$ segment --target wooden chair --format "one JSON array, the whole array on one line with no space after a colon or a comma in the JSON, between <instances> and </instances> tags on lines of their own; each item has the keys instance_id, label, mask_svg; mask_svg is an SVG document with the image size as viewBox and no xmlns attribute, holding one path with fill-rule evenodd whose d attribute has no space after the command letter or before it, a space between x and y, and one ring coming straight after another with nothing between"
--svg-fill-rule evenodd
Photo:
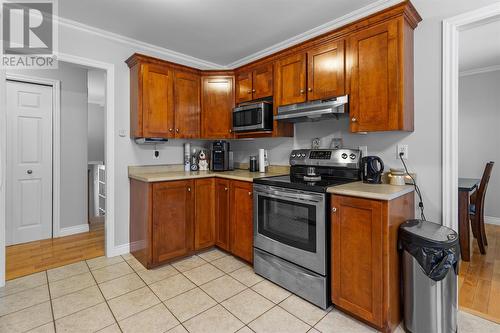
<instances>
[{"instance_id":1,"label":"wooden chair","mask_svg":"<svg viewBox=\"0 0 500 333\"><path fill-rule=\"evenodd\" d=\"M484 219L484 206L486 194L487 189L490 178L494 164L494 162L487 162L478 190L471 195L470 215L469 213L473 234L477 240L481 255L482 254L486 254L486 248L484 247L488 245L486 234L485 232Z\"/></svg>"}]
</instances>

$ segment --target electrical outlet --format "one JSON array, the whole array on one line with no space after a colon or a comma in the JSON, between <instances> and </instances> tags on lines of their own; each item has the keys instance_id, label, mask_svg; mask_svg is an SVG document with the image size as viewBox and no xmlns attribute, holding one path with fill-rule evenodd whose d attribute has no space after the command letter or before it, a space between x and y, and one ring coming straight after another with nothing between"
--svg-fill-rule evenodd
<instances>
[{"instance_id":1,"label":"electrical outlet","mask_svg":"<svg viewBox=\"0 0 500 333\"><path fill-rule=\"evenodd\" d=\"M368 156L367 146L358 146L358 148L361 152L361 156L363 157Z\"/></svg>"},{"instance_id":2,"label":"electrical outlet","mask_svg":"<svg viewBox=\"0 0 500 333\"><path fill-rule=\"evenodd\" d=\"M153 155L153 159L159 159L160 155L158 150L155 150Z\"/></svg>"},{"instance_id":3,"label":"electrical outlet","mask_svg":"<svg viewBox=\"0 0 500 333\"><path fill-rule=\"evenodd\" d=\"M399 159L400 159L400 154L403 153L403 159L407 160L408 158L408 145L404 144L398 144L397 147L397 154L396 158Z\"/></svg>"}]
</instances>

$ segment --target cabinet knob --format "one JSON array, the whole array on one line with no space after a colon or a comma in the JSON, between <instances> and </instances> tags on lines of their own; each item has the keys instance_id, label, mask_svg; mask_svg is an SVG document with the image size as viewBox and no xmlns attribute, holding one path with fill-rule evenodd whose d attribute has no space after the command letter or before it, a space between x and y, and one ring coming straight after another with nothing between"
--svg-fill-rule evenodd
<instances>
[{"instance_id":1,"label":"cabinet knob","mask_svg":"<svg viewBox=\"0 0 500 333\"><path fill-rule=\"evenodd\" d=\"M27 170L27 174L30 174L30 176L33 172L31 169L29 170Z\"/></svg>"},{"instance_id":2,"label":"cabinet knob","mask_svg":"<svg viewBox=\"0 0 500 333\"><path fill-rule=\"evenodd\" d=\"M250 94L252 93L252 90L248 90L247 93Z\"/></svg>"},{"instance_id":3,"label":"cabinet knob","mask_svg":"<svg viewBox=\"0 0 500 333\"><path fill-rule=\"evenodd\" d=\"M188 192L191 192L191 188L189 186L187 189Z\"/></svg>"},{"instance_id":4,"label":"cabinet knob","mask_svg":"<svg viewBox=\"0 0 500 333\"><path fill-rule=\"evenodd\" d=\"M173 128L169 128L169 132L173 132Z\"/></svg>"},{"instance_id":5,"label":"cabinet knob","mask_svg":"<svg viewBox=\"0 0 500 333\"><path fill-rule=\"evenodd\" d=\"M333 213L337 212L337 208L333 207L332 208L332 213Z\"/></svg>"},{"instance_id":6,"label":"cabinet knob","mask_svg":"<svg viewBox=\"0 0 500 333\"><path fill-rule=\"evenodd\" d=\"M232 129L229 129L229 133L232 133L233 132Z\"/></svg>"},{"instance_id":7,"label":"cabinet knob","mask_svg":"<svg viewBox=\"0 0 500 333\"><path fill-rule=\"evenodd\" d=\"M302 88L300 91L301 94L304 94L305 92L304 88L303 90Z\"/></svg>"},{"instance_id":8,"label":"cabinet knob","mask_svg":"<svg viewBox=\"0 0 500 333\"><path fill-rule=\"evenodd\" d=\"M249 191L248 194L250 197L252 194L252 192Z\"/></svg>"},{"instance_id":9,"label":"cabinet knob","mask_svg":"<svg viewBox=\"0 0 500 333\"><path fill-rule=\"evenodd\" d=\"M312 92L313 89L312 88L308 88L308 91L311 92Z\"/></svg>"},{"instance_id":10,"label":"cabinet knob","mask_svg":"<svg viewBox=\"0 0 500 333\"><path fill-rule=\"evenodd\" d=\"M350 120L353 122L357 122L357 118L354 117Z\"/></svg>"},{"instance_id":11,"label":"cabinet knob","mask_svg":"<svg viewBox=\"0 0 500 333\"><path fill-rule=\"evenodd\" d=\"M257 91L254 89L252 89L252 92L255 93Z\"/></svg>"},{"instance_id":12,"label":"cabinet knob","mask_svg":"<svg viewBox=\"0 0 500 333\"><path fill-rule=\"evenodd\" d=\"M175 130L177 134L178 132L179 134L179 129L178 128Z\"/></svg>"},{"instance_id":13,"label":"cabinet knob","mask_svg":"<svg viewBox=\"0 0 500 333\"><path fill-rule=\"evenodd\" d=\"M223 189L226 191L228 191L228 188L226 187Z\"/></svg>"}]
</instances>

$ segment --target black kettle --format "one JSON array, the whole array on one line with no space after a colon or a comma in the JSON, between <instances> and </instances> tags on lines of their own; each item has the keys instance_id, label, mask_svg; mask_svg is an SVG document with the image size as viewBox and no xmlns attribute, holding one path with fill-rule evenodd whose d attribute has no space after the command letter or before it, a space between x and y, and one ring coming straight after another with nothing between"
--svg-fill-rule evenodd
<instances>
[{"instance_id":1,"label":"black kettle","mask_svg":"<svg viewBox=\"0 0 500 333\"><path fill-rule=\"evenodd\" d=\"M362 158L361 164L362 168L362 178L364 183L381 184L381 178L383 173L384 167L383 161L377 156L367 156Z\"/></svg>"}]
</instances>

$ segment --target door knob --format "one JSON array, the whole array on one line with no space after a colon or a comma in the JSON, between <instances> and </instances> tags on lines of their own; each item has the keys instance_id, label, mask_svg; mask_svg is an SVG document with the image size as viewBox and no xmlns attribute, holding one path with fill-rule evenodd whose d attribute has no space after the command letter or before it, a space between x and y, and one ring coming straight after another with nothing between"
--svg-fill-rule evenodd
<instances>
[{"instance_id":1,"label":"door knob","mask_svg":"<svg viewBox=\"0 0 500 333\"><path fill-rule=\"evenodd\" d=\"M27 170L27 174L32 174L33 172L31 169L29 170Z\"/></svg>"}]
</instances>

